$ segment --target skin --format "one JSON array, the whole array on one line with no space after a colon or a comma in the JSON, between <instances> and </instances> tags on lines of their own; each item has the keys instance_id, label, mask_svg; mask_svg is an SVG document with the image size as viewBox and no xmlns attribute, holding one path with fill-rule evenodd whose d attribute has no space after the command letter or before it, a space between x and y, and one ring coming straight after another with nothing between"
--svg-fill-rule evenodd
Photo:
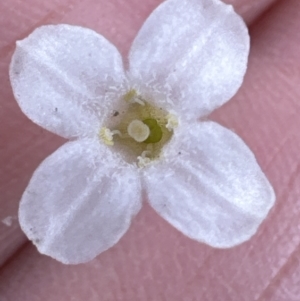
<instances>
[{"instance_id":1,"label":"skin","mask_svg":"<svg viewBox=\"0 0 300 301\"><path fill-rule=\"evenodd\" d=\"M252 43L248 69L244 84L234 98L213 114L210 118L235 131L254 152L259 163L274 187L277 195L276 204L256 235L249 241L235 248L227 250L217 250L190 240L171 227L146 204L134 220L130 229L118 244L89 263L76 266L66 266L38 253L21 232L16 219L19 200L34 170L42 160L65 141L35 125L22 114L13 97L8 76L8 68L16 39L22 39L38 26L51 23L68 23L89 27L104 35L119 48L123 55L127 54L132 41L145 19L162 0L85 0L51 0L3 0L0 4L0 156L0 220L8 216L14 217L10 228L0 222L0 301L75 300L165 300L286 301L300 300L300 158L299 154L300 138L300 51L300 0L228 0L243 17L249 26Z\"/></svg>"}]
</instances>

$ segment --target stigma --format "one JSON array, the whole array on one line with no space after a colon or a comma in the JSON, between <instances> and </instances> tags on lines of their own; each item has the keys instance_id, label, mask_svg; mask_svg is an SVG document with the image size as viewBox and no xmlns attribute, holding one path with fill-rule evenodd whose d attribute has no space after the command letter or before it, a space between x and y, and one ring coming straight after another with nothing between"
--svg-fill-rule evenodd
<instances>
[{"instance_id":1,"label":"stigma","mask_svg":"<svg viewBox=\"0 0 300 301\"><path fill-rule=\"evenodd\" d=\"M149 128L146 124L139 120L132 120L128 126L127 129L127 131L130 137L132 137L135 141L140 142L146 141L150 134L150 130Z\"/></svg>"}]
</instances>

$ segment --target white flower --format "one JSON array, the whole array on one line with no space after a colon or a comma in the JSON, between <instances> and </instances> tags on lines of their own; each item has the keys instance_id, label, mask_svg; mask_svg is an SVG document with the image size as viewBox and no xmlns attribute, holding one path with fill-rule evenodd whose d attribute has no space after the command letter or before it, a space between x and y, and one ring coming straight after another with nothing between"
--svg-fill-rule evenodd
<instances>
[{"instance_id":1,"label":"white flower","mask_svg":"<svg viewBox=\"0 0 300 301\"><path fill-rule=\"evenodd\" d=\"M197 122L198 117L204 117L231 98L241 85L246 68L249 49L249 36L245 25L240 17L234 13L232 7L215 0L169 0L162 3L147 20L133 43L129 57L129 68L124 71L121 57L117 49L103 37L89 29L66 25L44 26L37 29L27 38L17 43L10 69L10 77L15 97L24 113L34 122L46 129L71 140L46 159L35 172L22 198L19 211L19 218L22 229L37 247L39 251L65 263L79 263L88 261L115 244L128 229L132 218L141 208L143 190L152 207L165 219L188 237L215 247L224 248L234 246L247 240L254 234L274 203L275 197L271 186L259 167L252 153L238 136L216 123L208 121Z\"/></svg>"}]
</instances>

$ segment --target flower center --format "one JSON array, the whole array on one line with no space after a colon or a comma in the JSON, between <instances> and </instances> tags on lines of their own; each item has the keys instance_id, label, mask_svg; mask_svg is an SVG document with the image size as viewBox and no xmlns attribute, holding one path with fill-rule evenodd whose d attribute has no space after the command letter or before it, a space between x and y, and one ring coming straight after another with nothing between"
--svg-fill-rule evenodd
<instances>
[{"instance_id":1,"label":"flower center","mask_svg":"<svg viewBox=\"0 0 300 301\"><path fill-rule=\"evenodd\" d=\"M115 150L122 153L127 162L137 162L140 167L147 165L153 161L159 159L163 147L169 142L178 123L176 116L169 114L162 108L157 107L153 105L148 101L144 99L134 90L129 90L123 97L122 101L127 102L128 106L126 111L122 112L116 111L112 114L111 118L117 118L117 122L110 128L102 127L99 134L101 140L107 145L111 147Z\"/></svg>"}]
</instances>

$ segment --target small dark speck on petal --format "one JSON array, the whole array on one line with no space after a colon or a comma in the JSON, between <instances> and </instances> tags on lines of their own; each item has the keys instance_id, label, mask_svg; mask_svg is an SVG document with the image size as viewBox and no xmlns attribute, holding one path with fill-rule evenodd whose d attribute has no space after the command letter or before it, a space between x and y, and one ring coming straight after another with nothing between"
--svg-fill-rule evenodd
<instances>
[{"instance_id":1,"label":"small dark speck on petal","mask_svg":"<svg viewBox=\"0 0 300 301\"><path fill-rule=\"evenodd\" d=\"M114 111L113 114L114 118L115 117L119 115L119 112L118 111Z\"/></svg>"}]
</instances>

